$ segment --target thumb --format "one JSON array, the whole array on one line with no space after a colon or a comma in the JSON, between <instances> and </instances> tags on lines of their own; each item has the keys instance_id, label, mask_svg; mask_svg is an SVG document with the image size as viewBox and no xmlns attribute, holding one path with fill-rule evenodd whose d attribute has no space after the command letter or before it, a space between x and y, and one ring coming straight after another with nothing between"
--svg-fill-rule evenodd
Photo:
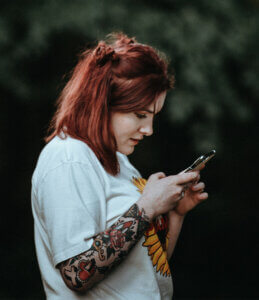
<instances>
[{"instance_id":1,"label":"thumb","mask_svg":"<svg viewBox=\"0 0 259 300\"><path fill-rule=\"evenodd\" d=\"M165 173L161 172L156 172L158 173L155 173L150 176L149 177L148 179L149 181L158 180L166 177Z\"/></svg>"},{"instance_id":2,"label":"thumb","mask_svg":"<svg viewBox=\"0 0 259 300\"><path fill-rule=\"evenodd\" d=\"M180 174L188 172L197 171L202 171L200 170L204 169L205 165L204 163L202 164L201 164L197 170L196 169L192 170L191 170L188 168L187 168L179 173Z\"/></svg>"}]
</instances>

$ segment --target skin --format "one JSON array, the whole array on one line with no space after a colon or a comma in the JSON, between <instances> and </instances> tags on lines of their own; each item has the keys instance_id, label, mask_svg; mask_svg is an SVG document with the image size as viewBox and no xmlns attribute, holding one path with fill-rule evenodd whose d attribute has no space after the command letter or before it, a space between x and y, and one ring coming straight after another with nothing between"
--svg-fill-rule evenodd
<instances>
[{"instance_id":1,"label":"skin","mask_svg":"<svg viewBox=\"0 0 259 300\"><path fill-rule=\"evenodd\" d=\"M67 286L71 289L78 292L84 292L88 290L108 275L110 271L124 259L130 251L143 235L145 231L153 220L158 216L162 214L168 214L169 218L169 231L168 258L171 257L179 235L185 215L198 204L207 198L208 194L203 192L205 187L204 183L199 182L200 177L199 172L190 172L167 176L164 173L160 172L150 176L142 194L138 201L122 216L111 227L94 237L92 246L86 251L63 262L58 265L63 279ZM143 139L144 136L150 136L153 132L153 118L162 108L164 104L166 93L164 92L148 107L145 110L131 113L113 113L111 121L119 152L128 155L132 153L136 144L132 139ZM183 190L186 194L182 197Z\"/></svg>"},{"instance_id":2,"label":"skin","mask_svg":"<svg viewBox=\"0 0 259 300\"><path fill-rule=\"evenodd\" d=\"M118 221L109 228L96 236L90 249L83 253L67 260L58 265L63 279L67 286L72 290L79 292L84 292L103 279L110 271L112 269L121 262L131 249L138 241L150 224L150 220L145 214L144 210L140 210L137 204L134 204L124 215L120 217Z\"/></svg>"},{"instance_id":3,"label":"skin","mask_svg":"<svg viewBox=\"0 0 259 300\"><path fill-rule=\"evenodd\" d=\"M153 121L154 115L160 112L163 107L166 95L166 92L163 92L157 99L157 100L143 110L135 112L127 113L116 112L112 113L111 119L111 123L117 144L117 150L122 153L126 155L130 155L134 150L136 144L130 138L141 140L146 136L149 136L153 134Z\"/></svg>"},{"instance_id":4,"label":"skin","mask_svg":"<svg viewBox=\"0 0 259 300\"><path fill-rule=\"evenodd\" d=\"M143 137L152 135L153 131L153 121L154 115L160 112L164 105L166 96L166 92L163 92L156 100L156 101L149 106L145 110L127 114L118 112L112 113L112 126L117 143L118 151L126 155L133 153L136 144L130 138L139 139L143 139ZM199 182L199 175L197 174L198 177L195 184L191 184L188 189L185 189L185 193L183 199L177 204L171 202L170 205L165 207L165 211L162 213L168 213L169 219L169 237L168 258L170 258L172 254L181 229L184 218L188 211L192 210L197 205L208 198L208 194L204 192L205 185L203 182ZM157 173L154 178L150 178L151 184L147 184L139 205L144 208L151 220L156 216L159 215L158 211L159 211L158 207L161 203L159 198L155 200L152 208L145 202L150 202L150 199L154 198L154 193L160 193L166 183L179 179L172 176L167 177L164 181L160 181L167 176L163 173ZM177 198L175 198L180 200L183 189L176 184L170 187L178 191Z\"/></svg>"},{"instance_id":5,"label":"skin","mask_svg":"<svg viewBox=\"0 0 259 300\"><path fill-rule=\"evenodd\" d=\"M159 95L157 99L144 110L130 113L113 112L111 122L117 145L117 150L126 155L133 153L136 143L131 138L142 140L145 136L149 136L153 134L153 121L154 115L159 113L163 107L166 96L166 92L164 92ZM197 183L190 186L185 192L185 196L183 200L175 209L175 213L179 214L179 216L184 216L187 212L193 208L199 203L208 197L208 193L202 193L205 187L205 183L196 181ZM146 198L150 199L156 190L163 188L164 181L176 180L174 176L169 176L163 181L159 181L158 185L154 186L154 182L152 182L152 187L146 186L144 195L148 194ZM151 220L154 215L159 215L156 211L157 204L160 201L158 200L153 208L148 208L150 215ZM174 187L179 192L177 197L180 198L183 189L175 184ZM166 177L164 173L158 176L159 179ZM173 207L166 207L167 212ZM148 191L150 188L151 192Z\"/></svg>"}]
</instances>

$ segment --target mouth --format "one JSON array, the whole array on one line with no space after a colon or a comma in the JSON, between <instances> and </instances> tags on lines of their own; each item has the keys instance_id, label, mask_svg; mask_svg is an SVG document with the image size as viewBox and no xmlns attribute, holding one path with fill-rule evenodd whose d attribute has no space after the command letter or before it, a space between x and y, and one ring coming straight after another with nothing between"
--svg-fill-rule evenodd
<instances>
[{"instance_id":1,"label":"mouth","mask_svg":"<svg viewBox=\"0 0 259 300\"><path fill-rule=\"evenodd\" d=\"M129 139L134 142L135 146L136 145L138 144L140 140L139 139L135 139L131 138Z\"/></svg>"}]
</instances>

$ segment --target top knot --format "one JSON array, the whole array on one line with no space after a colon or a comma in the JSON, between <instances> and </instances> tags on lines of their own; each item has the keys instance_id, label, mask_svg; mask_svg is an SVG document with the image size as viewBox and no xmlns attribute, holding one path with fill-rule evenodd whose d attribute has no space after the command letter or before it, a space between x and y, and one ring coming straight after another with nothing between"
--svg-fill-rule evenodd
<instances>
[{"instance_id":1,"label":"top knot","mask_svg":"<svg viewBox=\"0 0 259 300\"><path fill-rule=\"evenodd\" d=\"M121 32L112 32L106 36L105 41L108 45L110 45L114 46L115 50L116 48L120 48L127 45L127 46L131 46L133 44L137 43L136 39L133 37L131 38L129 37L125 34Z\"/></svg>"},{"instance_id":2,"label":"top knot","mask_svg":"<svg viewBox=\"0 0 259 300\"><path fill-rule=\"evenodd\" d=\"M116 42L117 46L129 45L132 44L136 43L136 42L135 38L130 38L126 35L121 33L117 33L119 34L115 35L117 40Z\"/></svg>"},{"instance_id":3,"label":"top knot","mask_svg":"<svg viewBox=\"0 0 259 300\"><path fill-rule=\"evenodd\" d=\"M114 49L110 46L109 46L104 42L99 42L94 52L96 63L96 64L100 66L104 66L108 61L116 61L118 58L116 54Z\"/></svg>"}]
</instances>

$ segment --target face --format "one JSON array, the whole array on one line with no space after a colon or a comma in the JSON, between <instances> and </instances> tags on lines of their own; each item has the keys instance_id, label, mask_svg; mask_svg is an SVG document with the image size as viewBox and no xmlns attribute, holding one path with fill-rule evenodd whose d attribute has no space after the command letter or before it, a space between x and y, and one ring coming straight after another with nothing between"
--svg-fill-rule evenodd
<instances>
[{"instance_id":1,"label":"face","mask_svg":"<svg viewBox=\"0 0 259 300\"><path fill-rule=\"evenodd\" d=\"M116 112L112 113L111 118L111 124L115 137L117 144L117 151L118 151L126 155L133 153L135 147L144 136L148 136L152 135L153 131L153 122L154 114L157 114L163 107L166 95L166 92L163 92L153 103L144 109L139 111L127 113Z\"/></svg>"}]
</instances>

